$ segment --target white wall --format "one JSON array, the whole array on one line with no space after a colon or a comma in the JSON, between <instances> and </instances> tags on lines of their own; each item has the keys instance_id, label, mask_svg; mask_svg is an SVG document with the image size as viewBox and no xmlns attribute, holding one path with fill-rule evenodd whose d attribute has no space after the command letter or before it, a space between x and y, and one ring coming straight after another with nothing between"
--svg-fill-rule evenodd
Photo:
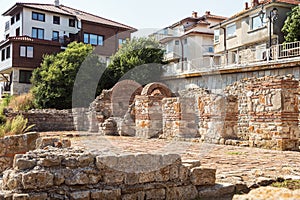
<instances>
[{"instance_id":1,"label":"white wall","mask_svg":"<svg viewBox=\"0 0 300 200\"><path fill-rule=\"evenodd\" d=\"M8 33L10 37L15 36L16 36L16 29L19 28L20 28L20 36L22 33L22 12L20 12L20 20L16 22L16 16L14 16L15 22L12 26L11 23L11 18L13 17L8 17L6 18L8 22L9 19L10 26L9 30L5 31L4 36L5 37ZM5 27L5 24L4 25Z\"/></svg>"},{"instance_id":2,"label":"white wall","mask_svg":"<svg viewBox=\"0 0 300 200\"><path fill-rule=\"evenodd\" d=\"M37 10L30 9L28 8L24 8L23 11L23 19L24 17L23 23L24 21L23 35L26 35L31 36L32 34L32 27L44 29L44 39L48 40L52 40L52 32L55 31L59 31L59 35L63 37L64 33L69 36L69 33L76 34L80 29L77 28L77 24L73 27L69 27L69 19L73 17L50 13L51 12L45 12ZM45 22L38 21L36 20L32 20L32 11L45 14ZM60 18L60 25L54 24L53 23L53 16L59 16Z\"/></svg>"},{"instance_id":3,"label":"white wall","mask_svg":"<svg viewBox=\"0 0 300 200\"><path fill-rule=\"evenodd\" d=\"M12 46L13 45L8 45L0 49L0 71L2 71L12 67L12 54L13 48L12 50ZM1 59L2 49L5 49L6 50L8 46L10 46L10 57L9 59L5 59L3 62Z\"/></svg>"}]
</instances>

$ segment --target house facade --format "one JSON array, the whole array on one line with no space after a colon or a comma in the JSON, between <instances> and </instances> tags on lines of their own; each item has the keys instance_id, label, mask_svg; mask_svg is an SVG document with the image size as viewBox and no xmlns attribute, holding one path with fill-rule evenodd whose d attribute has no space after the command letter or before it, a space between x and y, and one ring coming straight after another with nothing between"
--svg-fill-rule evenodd
<instances>
[{"instance_id":1,"label":"house facade","mask_svg":"<svg viewBox=\"0 0 300 200\"><path fill-rule=\"evenodd\" d=\"M238 64L247 64L254 62L263 61L269 59L274 59L275 54L269 50L271 46L283 43L284 37L281 30L287 17L287 13L291 11L291 8L299 4L300 1L292 0L267 0L261 1L257 0L253 0L249 7L247 2L243 11L218 24L210 27L214 29L214 46L216 63L213 64L216 66L228 66Z\"/></svg>"},{"instance_id":2,"label":"house facade","mask_svg":"<svg viewBox=\"0 0 300 200\"><path fill-rule=\"evenodd\" d=\"M225 17L213 15L208 11L203 15L199 17L197 12L193 12L191 17L185 18L175 23L174 24L156 32L152 36L159 40L164 46L166 51L165 57L165 61L171 64L166 66L166 70L169 74L175 71L181 71L194 68L199 68L207 66L210 61L208 58L213 55L214 49L213 45L214 45L213 37L214 33L213 30L209 29L210 26L217 24L226 19Z\"/></svg>"},{"instance_id":3,"label":"house facade","mask_svg":"<svg viewBox=\"0 0 300 200\"><path fill-rule=\"evenodd\" d=\"M130 39L131 33L137 30L126 25L66 6L60 5L58 0L53 4L23 3L17 3L2 15L11 19L5 23L5 33L4 31L5 40L0 43L1 60L0 61L0 73L2 81L4 82L1 93L5 92L12 95L16 95L28 92L30 88L30 79L32 71L39 66L42 61L43 55L57 53L65 49L70 42L77 41L98 47L94 49L104 62L109 60L109 57L117 51L119 47L126 39Z\"/></svg>"}]
</instances>

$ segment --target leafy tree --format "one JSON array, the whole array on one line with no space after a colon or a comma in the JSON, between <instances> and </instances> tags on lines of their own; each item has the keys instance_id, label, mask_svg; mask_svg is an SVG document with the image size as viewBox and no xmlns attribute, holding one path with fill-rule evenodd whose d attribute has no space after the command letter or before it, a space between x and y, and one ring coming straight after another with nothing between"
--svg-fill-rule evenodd
<instances>
[{"instance_id":1,"label":"leafy tree","mask_svg":"<svg viewBox=\"0 0 300 200\"><path fill-rule=\"evenodd\" d=\"M285 36L284 37L286 42L291 42L300 41L300 5L295 7L294 7L290 13L289 13L287 18L282 29L282 33L283 32Z\"/></svg>"},{"instance_id":2,"label":"leafy tree","mask_svg":"<svg viewBox=\"0 0 300 200\"><path fill-rule=\"evenodd\" d=\"M45 55L42 63L40 67L34 70L31 81L33 85L32 90L35 105L39 108L48 108L65 109L72 108L72 96L73 88L77 73L85 60L93 60L93 64L90 65L91 68L99 67L100 63L98 58L92 55L93 47L82 43L72 42L74 43L69 44L66 50L55 55ZM84 89L82 94L84 97Z\"/></svg>"},{"instance_id":3,"label":"leafy tree","mask_svg":"<svg viewBox=\"0 0 300 200\"><path fill-rule=\"evenodd\" d=\"M111 61L109 65L103 75L100 82L98 90L99 92L103 89L108 89L114 86L121 78L134 80L142 84L145 84L159 78L162 71L160 64L162 63L164 52L161 47L158 41L153 38L133 38L131 41L127 40L118 51L116 54L111 57Z\"/></svg>"}]
</instances>

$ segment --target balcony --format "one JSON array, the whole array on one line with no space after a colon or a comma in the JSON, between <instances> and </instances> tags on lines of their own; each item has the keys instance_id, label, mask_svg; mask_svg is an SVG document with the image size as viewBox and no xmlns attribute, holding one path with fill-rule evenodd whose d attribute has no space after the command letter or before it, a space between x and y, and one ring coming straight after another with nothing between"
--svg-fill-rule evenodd
<instances>
[{"instance_id":1,"label":"balcony","mask_svg":"<svg viewBox=\"0 0 300 200\"><path fill-rule=\"evenodd\" d=\"M170 53L166 53L164 57L164 61L168 62L175 61L179 61L180 60L180 56L174 52L168 52Z\"/></svg>"},{"instance_id":2,"label":"balcony","mask_svg":"<svg viewBox=\"0 0 300 200\"><path fill-rule=\"evenodd\" d=\"M229 52L225 54L216 55L208 57L204 57L197 59L190 60L190 61L173 64L169 64L164 66L165 71L164 76L165 77L179 76L184 75L196 73L205 73L216 72L222 70L241 69L259 66L266 66L274 64L281 64L300 61L300 41L296 42L281 44L272 46L271 49L247 49L237 52Z\"/></svg>"}]
</instances>

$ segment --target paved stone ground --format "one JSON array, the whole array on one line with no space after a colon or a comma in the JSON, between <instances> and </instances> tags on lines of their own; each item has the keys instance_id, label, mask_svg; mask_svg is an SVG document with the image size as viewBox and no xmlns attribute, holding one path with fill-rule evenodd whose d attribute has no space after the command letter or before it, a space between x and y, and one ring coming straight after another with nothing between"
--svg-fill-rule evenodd
<instances>
[{"instance_id":1,"label":"paved stone ground","mask_svg":"<svg viewBox=\"0 0 300 200\"><path fill-rule=\"evenodd\" d=\"M260 185L262 186L267 185L272 181L282 178L287 179L300 179L300 152L266 150L264 149L231 146L227 146L207 144L202 144L196 141L170 141L158 139L145 139L126 137L113 137L92 135L88 134L84 137L84 133L80 133L77 137L72 137L72 146L82 147L92 151L99 151L105 153L121 154L136 153L179 153L182 157L183 160L194 160L196 159L201 161L201 165L217 169L217 182L226 182L241 186L242 191L246 185L249 188L254 188ZM68 135L68 133L64 133L64 135Z\"/></svg>"},{"instance_id":2,"label":"paved stone ground","mask_svg":"<svg viewBox=\"0 0 300 200\"><path fill-rule=\"evenodd\" d=\"M268 181L275 180L279 178L290 179L300 179L300 152L283 151L277 151L254 148L206 144L202 144L196 141L186 142L188 141L170 141L158 139L153 139L147 140L138 138L122 137L85 136L81 137L72 137L72 146L79 146L94 151L108 152L116 154L121 154L145 152L150 153L179 153L182 157L183 160L194 160L196 159L201 161L201 165L217 169L217 182L227 182L235 184L245 184L249 187L256 187L256 184L263 185L267 185Z\"/></svg>"}]
</instances>

